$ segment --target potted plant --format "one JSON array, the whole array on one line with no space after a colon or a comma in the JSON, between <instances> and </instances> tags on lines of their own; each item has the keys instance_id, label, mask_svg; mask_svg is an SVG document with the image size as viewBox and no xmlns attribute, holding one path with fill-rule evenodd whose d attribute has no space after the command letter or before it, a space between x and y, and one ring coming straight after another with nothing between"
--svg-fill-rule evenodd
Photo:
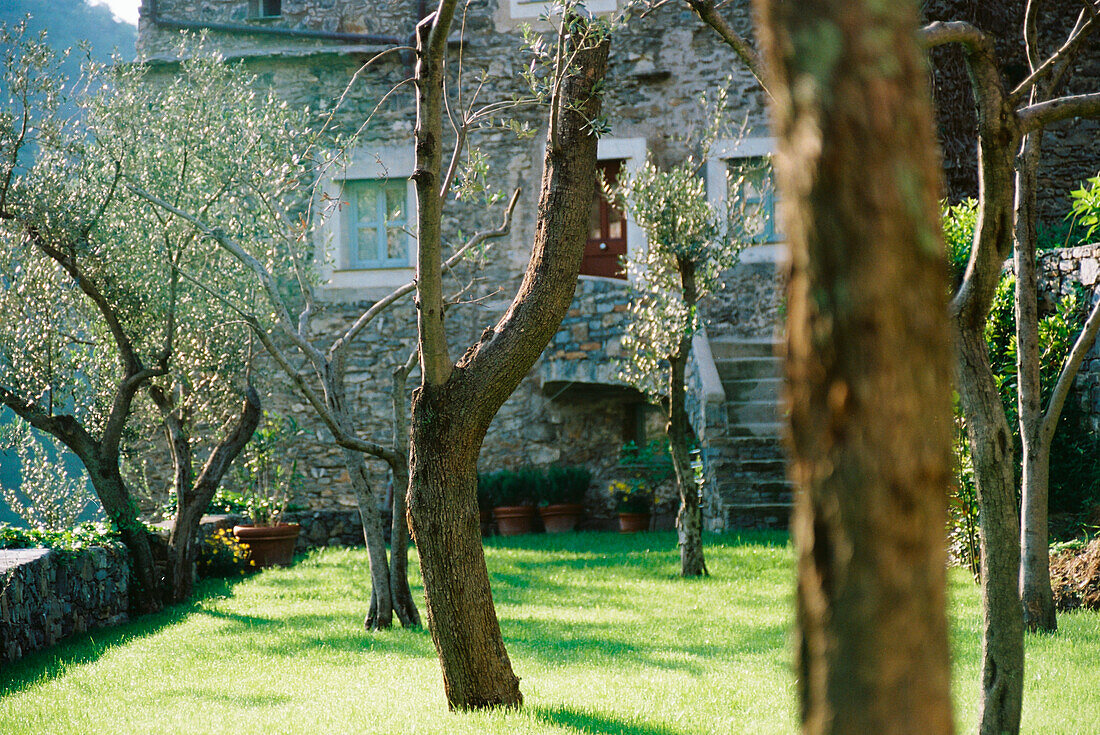
<instances>
[{"instance_id":1,"label":"potted plant","mask_svg":"<svg viewBox=\"0 0 1100 735\"><path fill-rule=\"evenodd\" d=\"M532 486L539 481L533 468L524 468L518 471L503 470L496 473L493 515L500 535L508 536L532 533L535 514L534 500Z\"/></svg>"},{"instance_id":2,"label":"potted plant","mask_svg":"<svg viewBox=\"0 0 1100 735\"><path fill-rule=\"evenodd\" d=\"M239 542L247 547L251 560L257 568L290 564L301 528L299 524L282 522L293 486L299 481L294 440L301 435L293 419L271 415L265 412L263 425L258 429L242 454L242 460L237 473L246 514L252 523L234 526L233 533Z\"/></svg>"},{"instance_id":3,"label":"potted plant","mask_svg":"<svg viewBox=\"0 0 1100 735\"><path fill-rule=\"evenodd\" d=\"M540 495L539 512L547 533L565 533L573 530L584 511L583 500L591 481L591 473L584 466L563 466L553 465L546 471L546 479Z\"/></svg>"},{"instance_id":4,"label":"potted plant","mask_svg":"<svg viewBox=\"0 0 1100 735\"><path fill-rule=\"evenodd\" d=\"M627 477L626 479L613 481L609 487L610 493L615 502L619 518L620 532L625 533L631 533L649 530L653 504L653 494L642 479L637 477Z\"/></svg>"}]
</instances>

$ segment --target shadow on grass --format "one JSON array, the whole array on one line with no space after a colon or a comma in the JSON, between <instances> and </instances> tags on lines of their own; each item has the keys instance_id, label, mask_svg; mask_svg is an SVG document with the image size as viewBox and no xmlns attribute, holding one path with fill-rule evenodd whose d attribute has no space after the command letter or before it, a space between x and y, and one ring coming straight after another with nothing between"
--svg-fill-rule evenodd
<instances>
[{"instance_id":1,"label":"shadow on grass","mask_svg":"<svg viewBox=\"0 0 1100 735\"><path fill-rule=\"evenodd\" d=\"M72 666L94 663L112 649L146 637L177 623L201 609L204 601L232 595L233 587L242 579L209 579L197 585L195 595L186 602L170 606L156 613L140 617L118 626L96 629L64 639L55 646L32 653L17 662L4 664L4 676L0 683L0 697L20 692L40 682L58 677Z\"/></svg>"},{"instance_id":2,"label":"shadow on grass","mask_svg":"<svg viewBox=\"0 0 1100 735\"><path fill-rule=\"evenodd\" d=\"M552 726L571 728L579 732L597 735L679 735L679 731L660 724L627 722L592 710L585 710L569 707L533 707L528 710L536 720Z\"/></svg>"}]
</instances>

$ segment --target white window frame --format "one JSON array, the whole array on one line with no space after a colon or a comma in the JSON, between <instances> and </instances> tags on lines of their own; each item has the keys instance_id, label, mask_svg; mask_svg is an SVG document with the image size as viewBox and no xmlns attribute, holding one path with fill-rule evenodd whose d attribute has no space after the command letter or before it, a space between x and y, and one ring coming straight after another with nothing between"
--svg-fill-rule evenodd
<instances>
[{"instance_id":1,"label":"white window frame","mask_svg":"<svg viewBox=\"0 0 1100 735\"><path fill-rule=\"evenodd\" d=\"M645 137L627 138L613 138L603 137L598 140L597 161L616 160L623 161L621 173L631 177L636 176L644 164L647 156L647 141ZM626 230L627 258L633 260L646 246L647 240L644 232L634 219L628 210L625 214L626 222ZM624 279L599 276L580 275L580 278L625 282Z\"/></svg>"},{"instance_id":2,"label":"white window frame","mask_svg":"<svg viewBox=\"0 0 1100 735\"><path fill-rule=\"evenodd\" d=\"M712 205L720 211L724 209L729 194L727 173L730 160L736 159L769 157L774 158L776 139L772 137L745 137L740 139L721 139L715 142L711 149L705 169L707 196ZM781 231L778 232L780 240L751 245L742 250L741 262L768 261L777 262L786 256L787 248ZM777 214L781 203L777 191L774 195Z\"/></svg>"},{"instance_id":3,"label":"white window frame","mask_svg":"<svg viewBox=\"0 0 1100 735\"><path fill-rule=\"evenodd\" d=\"M413 280L418 242L414 235L417 210L415 185L411 179L415 164L414 148L410 145L349 150L349 164L321 179L313 206L317 223L315 230L315 251L318 255L317 267L324 289L349 289L396 288ZM352 241L348 234L354 223L350 222L352 210L344 189L348 184L364 180L404 180L406 195L406 221L409 225L407 262L369 268L353 267L350 251Z\"/></svg>"},{"instance_id":4,"label":"white window frame","mask_svg":"<svg viewBox=\"0 0 1100 735\"><path fill-rule=\"evenodd\" d=\"M544 15L549 15L552 3L547 0L508 0L511 19L534 19ZM591 14L612 13L617 10L617 0L586 0L583 5Z\"/></svg>"}]
</instances>

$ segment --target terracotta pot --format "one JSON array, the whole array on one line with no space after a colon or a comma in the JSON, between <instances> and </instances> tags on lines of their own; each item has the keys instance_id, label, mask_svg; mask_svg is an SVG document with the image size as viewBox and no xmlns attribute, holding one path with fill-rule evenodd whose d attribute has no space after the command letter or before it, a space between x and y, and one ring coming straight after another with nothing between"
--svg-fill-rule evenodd
<instances>
[{"instance_id":1,"label":"terracotta pot","mask_svg":"<svg viewBox=\"0 0 1100 735\"><path fill-rule=\"evenodd\" d=\"M619 512L619 525L621 533L635 533L649 530L651 513L627 513Z\"/></svg>"},{"instance_id":2,"label":"terracotta pot","mask_svg":"<svg viewBox=\"0 0 1100 735\"><path fill-rule=\"evenodd\" d=\"M256 567L260 568L278 565L287 566L292 563L295 546L301 528L300 524L280 524L273 526L238 525L233 527L233 533L237 540L248 547L248 555Z\"/></svg>"},{"instance_id":3,"label":"terracotta pot","mask_svg":"<svg viewBox=\"0 0 1100 735\"><path fill-rule=\"evenodd\" d=\"M539 512L547 533L565 533L573 531L584 511L584 505L575 504L556 504L538 508Z\"/></svg>"},{"instance_id":4,"label":"terracotta pot","mask_svg":"<svg viewBox=\"0 0 1100 735\"><path fill-rule=\"evenodd\" d=\"M493 519L493 514L491 510L487 509L479 509L480 519L480 530L483 537L489 536L491 534Z\"/></svg>"},{"instance_id":5,"label":"terracotta pot","mask_svg":"<svg viewBox=\"0 0 1100 735\"><path fill-rule=\"evenodd\" d=\"M511 536L532 533L535 510L534 506L502 506L493 508L493 515L496 521L499 534L503 536Z\"/></svg>"}]
</instances>

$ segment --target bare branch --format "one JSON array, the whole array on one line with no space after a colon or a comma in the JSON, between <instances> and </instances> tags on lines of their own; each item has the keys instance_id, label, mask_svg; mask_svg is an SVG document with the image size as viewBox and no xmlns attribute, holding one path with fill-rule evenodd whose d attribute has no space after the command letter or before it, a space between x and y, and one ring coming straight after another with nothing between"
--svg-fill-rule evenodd
<instances>
[{"instance_id":1,"label":"bare branch","mask_svg":"<svg viewBox=\"0 0 1100 735\"><path fill-rule=\"evenodd\" d=\"M357 335L377 316L399 299L415 290L417 284L413 281L403 285L375 303L355 321L345 334L335 341L328 351L327 359L331 361L352 342ZM522 189L516 189L506 209L501 226L493 230L478 232L443 263L443 268L450 268L459 262L469 250L490 239L504 236L510 231L513 212Z\"/></svg>"},{"instance_id":2,"label":"bare branch","mask_svg":"<svg viewBox=\"0 0 1100 735\"><path fill-rule=\"evenodd\" d=\"M1051 100L1030 105L1020 110L1019 115L1022 133L1028 133L1062 120L1075 117L1082 117L1091 118L1100 117L1100 93L1085 94L1061 97Z\"/></svg>"},{"instance_id":3,"label":"bare branch","mask_svg":"<svg viewBox=\"0 0 1100 735\"><path fill-rule=\"evenodd\" d=\"M952 43L958 43L963 45L971 51L984 54L992 58L993 54L993 44L992 39L977 27L967 22L961 21L936 21L926 25L918 31L918 41L923 48L929 48Z\"/></svg>"},{"instance_id":4,"label":"bare branch","mask_svg":"<svg viewBox=\"0 0 1100 735\"><path fill-rule=\"evenodd\" d=\"M718 11L713 0L686 0L691 7L701 19L713 28L734 51L753 75L764 91L770 98L771 94L764 81L765 71L762 60L750 42L738 33Z\"/></svg>"},{"instance_id":5,"label":"bare branch","mask_svg":"<svg viewBox=\"0 0 1100 735\"><path fill-rule=\"evenodd\" d=\"M1013 104L1017 104L1037 84L1048 76L1060 76L1076 56L1082 44L1099 26L1097 10L1090 1L1079 15L1073 29L1062 46L1037 67L1033 66L1032 71L1011 93L1009 98ZM1031 27L1030 36L1025 24L1025 39L1028 44L1029 63L1031 63L1032 45L1036 43L1033 37L1035 30ZM1033 3L1029 3L1029 13Z\"/></svg>"},{"instance_id":6,"label":"bare branch","mask_svg":"<svg viewBox=\"0 0 1100 735\"><path fill-rule=\"evenodd\" d=\"M1073 385L1077 373L1087 354L1095 342L1097 334L1100 329L1100 299L1094 305L1064 364L1048 402L1046 410L1043 415L1041 434L1047 446L1054 433L1066 399Z\"/></svg>"},{"instance_id":7,"label":"bare branch","mask_svg":"<svg viewBox=\"0 0 1100 735\"><path fill-rule=\"evenodd\" d=\"M288 309L279 292L273 277L264 266L238 243L221 232L211 227L191 214L146 191L131 181L127 181L126 185L131 191L188 222L212 239L250 270L259 281L276 313L278 323L282 330L295 345L318 366L324 361L323 355L295 329Z\"/></svg>"}]
</instances>

